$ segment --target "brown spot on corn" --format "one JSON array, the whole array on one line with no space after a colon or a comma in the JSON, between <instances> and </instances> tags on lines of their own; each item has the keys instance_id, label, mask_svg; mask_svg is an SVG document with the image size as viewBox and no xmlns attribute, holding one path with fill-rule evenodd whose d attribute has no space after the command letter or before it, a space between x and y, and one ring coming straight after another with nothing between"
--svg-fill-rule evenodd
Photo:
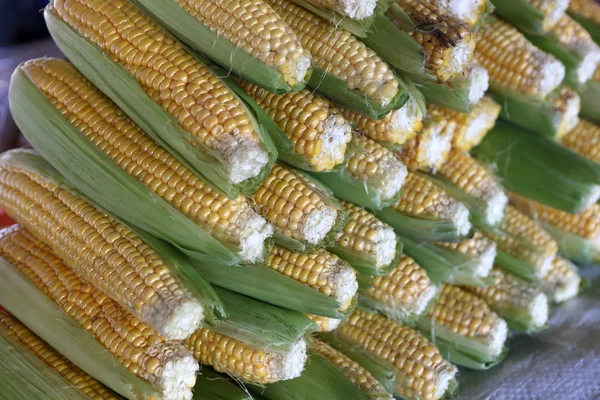
<instances>
[{"instance_id":1,"label":"brown spot on corn","mask_svg":"<svg viewBox=\"0 0 600 400\"><path fill-rule=\"evenodd\" d=\"M246 0L242 2L235 0L227 0L223 1L215 0L204 1L190 0L175 0L180 6L214 32L230 41L241 49L280 72L289 85L294 85L304 80L308 68L303 68L303 73L299 77L297 71L299 63L310 64L310 58L293 32L281 18L272 8L261 0Z\"/></svg>"},{"instance_id":2,"label":"brown spot on corn","mask_svg":"<svg viewBox=\"0 0 600 400\"><path fill-rule=\"evenodd\" d=\"M330 332L336 329L343 320L308 314L303 314L317 324L318 328L318 332Z\"/></svg>"},{"instance_id":3,"label":"brown spot on corn","mask_svg":"<svg viewBox=\"0 0 600 400\"><path fill-rule=\"evenodd\" d=\"M191 354L178 342L167 342L150 327L80 277L52 252L50 248L21 226L17 225L0 232L0 256L11 264L53 301L68 315L97 340L119 361L136 376L155 384L164 390L173 390L165 385L175 382L164 382L170 378L163 376L169 373L167 363L177 362L187 357L191 359ZM187 375L189 387L193 387L197 365L190 370L177 372Z\"/></svg>"},{"instance_id":4,"label":"brown spot on corn","mask_svg":"<svg viewBox=\"0 0 600 400\"><path fill-rule=\"evenodd\" d=\"M237 378L259 384L273 383L282 380L291 379L300 375L306 359L306 345L304 341L300 341L289 354L281 354L265 350L257 350L242 342L202 327L186 340L185 345L193 351L195 357L201 364L210 366L219 372L226 373Z\"/></svg>"},{"instance_id":5,"label":"brown spot on corn","mask_svg":"<svg viewBox=\"0 0 600 400\"><path fill-rule=\"evenodd\" d=\"M167 337L181 339L186 337L203 321L202 306L175 276L156 251L147 245L132 231L123 224L99 211L85 201L34 172L2 163L0 167L0 202L7 213L48 245L71 268L95 287L115 300L138 318L152 326ZM181 317L188 323L182 324Z\"/></svg>"},{"instance_id":6,"label":"brown spot on corn","mask_svg":"<svg viewBox=\"0 0 600 400\"><path fill-rule=\"evenodd\" d=\"M458 150L469 151L480 143L488 132L493 128L501 110L501 106L489 97L484 97L473 108L472 113L463 113L439 106L431 105L428 108L434 109L443 115L447 120L454 121L457 126L453 138L453 147Z\"/></svg>"},{"instance_id":7,"label":"brown spot on corn","mask_svg":"<svg viewBox=\"0 0 600 400\"><path fill-rule=\"evenodd\" d=\"M570 0L569 5L569 12L583 17L591 20L597 23L600 23L600 5L594 0Z\"/></svg>"},{"instance_id":8,"label":"brown spot on corn","mask_svg":"<svg viewBox=\"0 0 600 400\"><path fill-rule=\"evenodd\" d=\"M488 70L492 89L511 90L526 95L541 98L545 97L560 85L564 77L565 71L564 66L552 56L540 50L532 44L512 25L498 18L491 18L484 28L480 30L480 35L477 42L476 53L477 61Z\"/></svg>"},{"instance_id":9,"label":"brown spot on corn","mask_svg":"<svg viewBox=\"0 0 600 400\"><path fill-rule=\"evenodd\" d=\"M589 159L596 163L600 163L600 127L594 123L585 120L581 120L572 131L562 137L561 142L564 146Z\"/></svg>"},{"instance_id":10,"label":"brown spot on corn","mask_svg":"<svg viewBox=\"0 0 600 400\"><path fill-rule=\"evenodd\" d=\"M344 81L350 90L358 90L363 93L369 98L383 106L389 105L395 97L399 90L399 84L390 67L373 51L352 35L344 30L334 27L326 20L286 0L266 0L284 19L295 32L303 45L312 54L313 64Z\"/></svg>"},{"instance_id":11,"label":"brown spot on corn","mask_svg":"<svg viewBox=\"0 0 600 400\"><path fill-rule=\"evenodd\" d=\"M440 80L446 81L459 74L465 69L472 58L476 43L475 36L468 25L451 15L446 9L438 7L434 2L424 2L416 0L401 0L396 3L410 18L415 25L416 29L408 34L422 47L426 57L426 68L435 74Z\"/></svg>"},{"instance_id":12,"label":"brown spot on corn","mask_svg":"<svg viewBox=\"0 0 600 400\"><path fill-rule=\"evenodd\" d=\"M160 197L218 239L243 247L247 238L239 232L246 232L247 220L260 219L241 195L234 199L229 199L210 187L146 134L114 103L87 80L67 61L56 59L36 59L25 63L21 68L36 86L63 116L88 139L125 171L144 184Z\"/></svg>"},{"instance_id":13,"label":"brown spot on corn","mask_svg":"<svg viewBox=\"0 0 600 400\"><path fill-rule=\"evenodd\" d=\"M374 378L369 372L356 362L327 344L318 340L314 339L311 346L315 352L340 369L343 374L366 395L378 395L377 399L381 400L386 399L393 400L393 396L388 393L388 396L384 396L387 392L383 385Z\"/></svg>"},{"instance_id":14,"label":"brown spot on corn","mask_svg":"<svg viewBox=\"0 0 600 400\"><path fill-rule=\"evenodd\" d=\"M170 115L189 133L188 141L202 152L204 145L230 163L232 181L238 183L250 177L237 170L234 164L242 162L239 152L243 150L254 153L258 168L253 171L256 175L267 162L266 152L262 149L256 129L246 108L228 87L209 69L201 63L169 34L147 15L128 1L118 0L106 0L100 6L96 0L54 0L50 6L50 11L101 49L114 61L126 69L146 93Z\"/></svg>"},{"instance_id":15,"label":"brown spot on corn","mask_svg":"<svg viewBox=\"0 0 600 400\"><path fill-rule=\"evenodd\" d=\"M291 141L295 152L307 158L310 166L316 171L327 171L344 161L346 148L352 137L350 125L341 114L340 110L327 99L306 89L299 92L277 95L247 81L243 81L241 86L277 124Z\"/></svg>"},{"instance_id":16,"label":"brown spot on corn","mask_svg":"<svg viewBox=\"0 0 600 400\"><path fill-rule=\"evenodd\" d=\"M75 387L92 400L118 400L123 399L118 395L87 374L37 336L15 318L6 312L0 309L0 328L10 337L46 364L51 369L64 378L70 384Z\"/></svg>"},{"instance_id":17,"label":"brown spot on corn","mask_svg":"<svg viewBox=\"0 0 600 400\"><path fill-rule=\"evenodd\" d=\"M355 271L347 264L335 255L324 251L308 254L300 253L274 246L267 258L265 265L272 269L285 275L309 287L337 300L340 304L340 311L344 311L350 307L358 288Z\"/></svg>"},{"instance_id":18,"label":"brown spot on corn","mask_svg":"<svg viewBox=\"0 0 600 400\"><path fill-rule=\"evenodd\" d=\"M379 358L384 362L392 364L397 370L396 384L394 394L407 398L417 398L427 400L436 400L442 397L452 379L456 373L456 368L443 359L438 349L424 337L415 330L389 320L382 316L364 311L357 310L345 321L339 327L335 334L356 346L361 346L373 356Z\"/></svg>"},{"instance_id":19,"label":"brown spot on corn","mask_svg":"<svg viewBox=\"0 0 600 400\"><path fill-rule=\"evenodd\" d=\"M316 244L323 240L333 227L338 216L338 211L328 203L324 196L316 186L300 173L282 165L275 165L268 176L262 183L253 197L260 213L284 235L311 243Z\"/></svg>"}]
</instances>

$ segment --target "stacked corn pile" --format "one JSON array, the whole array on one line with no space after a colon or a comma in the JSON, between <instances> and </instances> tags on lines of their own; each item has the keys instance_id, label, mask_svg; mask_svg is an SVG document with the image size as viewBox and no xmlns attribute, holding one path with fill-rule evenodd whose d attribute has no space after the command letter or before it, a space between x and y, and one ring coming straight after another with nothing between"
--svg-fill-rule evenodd
<instances>
[{"instance_id":1,"label":"stacked corn pile","mask_svg":"<svg viewBox=\"0 0 600 400\"><path fill-rule=\"evenodd\" d=\"M569 260L588 262L600 260L600 125L596 109L600 101L600 8L591 1L385 0L52 0L44 12L48 29L69 61L45 58L27 61L15 69L10 88L11 108L17 123L35 150L13 150L0 156L0 204L19 224L0 232L0 351L8 361L0 369L0 379L10 398L153 399L381 399L438 400L457 391L457 366L485 370L503 361L509 331L534 332L547 326L550 305L577 296L582 278Z\"/></svg>"}]
</instances>

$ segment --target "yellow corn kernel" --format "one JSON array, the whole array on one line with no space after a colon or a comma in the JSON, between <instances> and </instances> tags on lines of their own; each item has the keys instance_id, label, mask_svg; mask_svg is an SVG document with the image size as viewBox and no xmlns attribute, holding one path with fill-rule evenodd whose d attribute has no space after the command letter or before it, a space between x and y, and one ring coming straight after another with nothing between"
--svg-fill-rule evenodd
<instances>
[{"instance_id":1,"label":"yellow corn kernel","mask_svg":"<svg viewBox=\"0 0 600 400\"><path fill-rule=\"evenodd\" d=\"M318 332L330 332L335 330L339 325L342 321L341 319L337 319L320 316L309 314L305 314L306 318L307 317L317 324L318 328Z\"/></svg>"},{"instance_id":2,"label":"yellow corn kernel","mask_svg":"<svg viewBox=\"0 0 600 400\"><path fill-rule=\"evenodd\" d=\"M347 17L359 20L372 16L377 5L377 1L373 0L305 0L303 1L316 7L330 10Z\"/></svg>"},{"instance_id":3,"label":"yellow corn kernel","mask_svg":"<svg viewBox=\"0 0 600 400\"><path fill-rule=\"evenodd\" d=\"M575 127L573 130L561 138L561 142L564 146L589 159L596 163L600 163L600 127L594 123L583 120L582 119Z\"/></svg>"},{"instance_id":4,"label":"yellow corn kernel","mask_svg":"<svg viewBox=\"0 0 600 400\"><path fill-rule=\"evenodd\" d=\"M540 283L540 288L548 297L552 301L556 303L562 303L576 296L579 292L582 279L577 270L576 266L566 259L558 255L554 259L550 270Z\"/></svg>"},{"instance_id":5,"label":"yellow corn kernel","mask_svg":"<svg viewBox=\"0 0 600 400\"><path fill-rule=\"evenodd\" d=\"M554 27L558 23L560 18L564 15L569 3L569 0L530 0L529 2L544 15L543 26L543 31L548 31Z\"/></svg>"},{"instance_id":6,"label":"yellow corn kernel","mask_svg":"<svg viewBox=\"0 0 600 400\"><path fill-rule=\"evenodd\" d=\"M569 5L569 12L570 12L583 17L591 20L597 23L600 23L600 5L594 0L570 0Z\"/></svg>"}]
</instances>

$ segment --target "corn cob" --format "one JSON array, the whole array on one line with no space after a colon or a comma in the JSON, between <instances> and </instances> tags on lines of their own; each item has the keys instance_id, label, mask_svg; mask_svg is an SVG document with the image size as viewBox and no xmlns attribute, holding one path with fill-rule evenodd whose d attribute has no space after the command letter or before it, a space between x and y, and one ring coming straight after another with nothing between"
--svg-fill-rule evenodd
<instances>
[{"instance_id":1,"label":"corn cob","mask_svg":"<svg viewBox=\"0 0 600 400\"><path fill-rule=\"evenodd\" d=\"M557 143L542 136L499 120L496 125L486 136L480 145L470 152L484 163L493 164L494 171L500 182L506 190L570 213L578 213L595 203L600 197L600 171L597 165Z\"/></svg>"},{"instance_id":2,"label":"corn cob","mask_svg":"<svg viewBox=\"0 0 600 400\"><path fill-rule=\"evenodd\" d=\"M365 303L381 312L390 319L399 322L412 323L415 318L421 316L438 293L438 289L428 277L426 272L410 257L403 255L394 269L388 275L375 277L368 288L360 291L361 302Z\"/></svg>"},{"instance_id":3,"label":"corn cob","mask_svg":"<svg viewBox=\"0 0 600 400\"><path fill-rule=\"evenodd\" d=\"M0 160L0 204L11 216L44 241L71 268L87 280L97 289L105 293L138 318L151 326L166 338L183 339L193 332L202 322L207 311L201 302L193 296L170 268L172 261L163 260L159 252L144 243L140 237L123 224L99 211L91 205L48 178L49 169L41 173L25 165L10 161L12 156L20 153L6 153Z\"/></svg>"},{"instance_id":4,"label":"corn cob","mask_svg":"<svg viewBox=\"0 0 600 400\"><path fill-rule=\"evenodd\" d=\"M205 328L200 328L186 340L185 344L193 353L195 358L203 365L207 365L219 372L224 372L238 379L257 384L271 383L295 378L301 375L306 359L306 342L301 339L294 346L290 352L284 354L266 350L255 349L240 341Z\"/></svg>"},{"instance_id":5,"label":"corn cob","mask_svg":"<svg viewBox=\"0 0 600 400\"><path fill-rule=\"evenodd\" d=\"M550 271L540 283L540 288L553 303L562 303L576 296L579 292L582 279L577 270L577 267L568 260L557 255L554 259Z\"/></svg>"},{"instance_id":6,"label":"corn cob","mask_svg":"<svg viewBox=\"0 0 600 400\"><path fill-rule=\"evenodd\" d=\"M407 100L407 95L392 70L377 54L348 32L330 25L326 20L286 0L266 0L283 18L294 31L306 49L311 53L315 69L309 83L310 87L318 90L325 96L340 104L377 118L382 117L390 111L401 107ZM331 84L335 80L335 88Z\"/></svg>"},{"instance_id":7,"label":"corn cob","mask_svg":"<svg viewBox=\"0 0 600 400\"><path fill-rule=\"evenodd\" d=\"M393 227L398 234L418 240L435 241L449 241L456 240L467 235L471 229L471 224L469 220L469 211L464 205L453 198L444 190L436 185L432 180L421 174L409 172L399 200L391 206L375 212L376 216Z\"/></svg>"},{"instance_id":8,"label":"corn cob","mask_svg":"<svg viewBox=\"0 0 600 400\"><path fill-rule=\"evenodd\" d=\"M314 339L312 344L312 348L315 352L340 369L365 395L370 400L393 400L393 396L362 366L331 346L319 340Z\"/></svg>"},{"instance_id":9,"label":"corn cob","mask_svg":"<svg viewBox=\"0 0 600 400\"><path fill-rule=\"evenodd\" d=\"M149 326L81 278L55 255L50 248L21 226L17 225L0 232L0 255L55 303L64 312L72 318L132 373L159 388L164 399L192 399L191 389L195 382L195 375L198 370L198 366L189 353L180 343L167 341ZM1 175L6 179L7 173L5 169Z\"/></svg>"},{"instance_id":10,"label":"corn cob","mask_svg":"<svg viewBox=\"0 0 600 400\"><path fill-rule=\"evenodd\" d=\"M318 327L318 332L330 332L336 329L342 321L341 319L337 319L325 317L309 314L305 314L308 318L312 320Z\"/></svg>"},{"instance_id":11,"label":"corn cob","mask_svg":"<svg viewBox=\"0 0 600 400\"><path fill-rule=\"evenodd\" d=\"M45 14L49 28L58 45L79 70L120 106L143 130L164 142L174 149L179 157L183 158L222 190L230 194L243 184L250 193L256 186L256 180L269 170L269 155L261 138L262 133L249 108L209 68L201 63L153 20L130 2L121 0L108 0L100 10L95 2L88 0L53 0L47 8ZM165 129L166 120L174 126L170 129ZM116 28L129 27L122 32Z\"/></svg>"},{"instance_id":12,"label":"corn cob","mask_svg":"<svg viewBox=\"0 0 600 400\"><path fill-rule=\"evenodd\" d=\"M493 10L488 1L484 0L433 0L432 3L436 4L438 7L447 9L457 18L471 26L477 25L488 14Z\"/></svg>"},{"instance_id":13,"label":"corn cob","mask_svg":"<svg viewBox=\"0 0 600 400\"><path fill-rule=\"evenodd\" d=\"M495 12L515 25L522 31L530 34L541 35L551 30L565 13L569 4L569 0L515 0L508 2L500 0L491 0L495 7Z\"/></svg>"},{"instance_id":14,"label":"corn cob","mask_svg":"<svg viewBox=\"0 0 600 400\"><path fill-rule=\"evenodd\" d=\"M594 41L589 33L578 23L573 19L567 15L563 15L558 21L548 34L548 37L540 37L534 36L530 38L533 44L556 57L566 66L566 82L571 85L575 86L583 84L591 78L600 62L600 48Z\"/></svg>"},{"instance_id":15,"label":"corn cob","mask_svg":"<svg viewBox=\"0 0 600 400\"><path fill-rule=\"evenodd\" d=\"M549 271L558 249L558 245L547 232L542 229L531 219L513 207L509 205L506 217L497 230L484 231L485 235L497 243L499 253L496 259L496 264L528 280L539 280L544 278Z\"/></svg>"},{"instance_id":16,"label":"corn cob","mask_svg":"<svg viewBox=\"0 0 600 400\"><path fill-rule=\"evenodd\" d=\"M433 2L421 2L414 0L400 0L394 4L386 14L402 30L403 24L395 19L396 6L411 19L416 29L408 33L423 49L425 56L425 69L444 82L463 72L471 60L475 47L475 36L467 25L449 14L448 10L439 7Z\"/></svg>"},{"instance_id":17,"label":"corn cob","mask_svg":"<svg viewBox=\"0 0 600 400\"><path fill-rule=\"evenodd\" d=\"M304 254L274 246L266 260L265 265L270 268L320 292L337 300L340 312L345 312L353 305L358 287L355 271L335 255L324 251L318 253Z\"/></svg>"},{"instance_id":18,"label":"corn cob","mask_svg":"<svg viewBox=\"0 0 600 400\"><path fill-rule=\"evenodd\" d=\"M358 271L367 275L382 275L387 273L393 266L394 261L399 257L398 241L392 227L382 222L372 214L360 207L342 200L342 205L349 218L348 222L336 236L335 243L329 250L346 261Z\"/></svg>"},{"instance_id":19,"label":"corn cob","mask_svg":"<svg viewBox=\"0 0 600 400\"><path fill-rule=\"evenodd\" d=\"M37 358L63 378L67 382L74 387L78 389L91 400L118 400L123 399L118 395L87 374L41 339L15 318L7 312L0 309L0 335L5 334Z\"/></svg>"},{"instance_id":20,"label":"corn cob","mask_svg":"<svg viewBox=\"0 0 600 400\"><path fill-rule=\"evenodd\" d=\"M416 132L420 131L423 125L423 113L417 101L412 96L404 106L397 110L392 111L382 118L377 120L365 115L347 108L342 108L342 112L345 118L353 123L359 132L372 139L380 142L401 145L415 136Z\"/></svg>"},{"instance_id":21,"label":"corn cob","mask_svg":"<svg viewBox=\"0 0 600 400\"><path fill-rule=\"evenodd\" d=\"M520 211L534 219L550 234L557 243L560 253L573 260L583 262L588 262L600 260L600 205L595 204L579 214L575 215L540 204L517 195L511 194L511 203Z\"/></svg>"},{"instance_id":22,"label":"corn cob","mask_svg":"<svg viewBox=\"0 0 600 400\"><path fill-rule=\"evenodd\" d=\"M242 259L249 262L261 261L264 252L265 240L272 234L272 228L251 207L241 194L232 200L210 187L147 135L124 114L119 107L97 89L66 61L46 58L28 61L19 68L51 104L74 129L71 136L77 135L102 156L110 159L125 173L133 177L159 198L152 198L153 202L163 201L187 218L205 233L210 234L227 246L237 248ZM155 232L166 231L164 221L154 216L161 211L147 207L147 213L142 215ZM113 208L102 202L107 209L137 226L137 221L130 219L130 210ZM66 171L75 174L81 173L80 167L74 164ZM46 140L49 135L52 139L60 134L56 131L44 134ZM84 180L90 180L90 171L84 170ZM40 144L38 147L44 151L48 148ZM36 134L27 131L28 138ZM62 166L59 160L54 160L56 164ZM91 199L99 198L90 194ZM186 244L176 243L182 247Z\"/></svg>"},{"instance_id":23,"label":"corn cob","mask_svg":"<svg viewBox=\"0 0 600 400\"><path fill-rule=\"evenodd\" d=\"M340 170L331 172L313 174L316 178L330 188L336 197L372 209L380 209L393 203L399 196L407 174L407 168L390 150L368 137L354 133L352 143L353 148L345 164Z\"/></svg>"},{"instance_id":24,"label":"corn cob","mask_svg":"<svg viewBox=\"0 0 600 400\"><path fill-rule=\"evenodd\" d=\"M440 111L448 120L457 121L457 128L454 134L452 145L455 149L459 150L468 151L479 144L486 134L494 125L497 119L501 109L500 105L489 97L483 97L473 108L472 113L466 113L458 112L447 108L434 106L430 107Z\"/></svg>"},{"instance_id":25,"label":"corn cob","mask_svg":"<svg viewBox=\"0 0 600 400\"><path fill-rule=\"evenodd\" d=\"M490 87L495 91L516 96L529 96L540 99L544 98L558 87L565 77L565 67L552 56L541 51L531 44L515 27L504 21L496 18L489 18L485 28L481 30L477 41L476 54L477 61L488 70L490 79Z\"/></svg>"},{"instance_id":26,"label":"corn cob","mask_svg":"<svg viewBox=\"0 0 600 400\"><path fill-rule=\"evenodd\" d=\"M289 139L293 146L293 154L298 157L289 156L280 153L280 158L300 168L318 171L328 171L344 161L347 145L352 138L350 125L342 116L338 108L324 98L305 89L299 92L277 95L245 80L240 85L274 121Z\"/></svg>"},{"instance_id":27,"label":"corn cob","mask_svg":"<svg viewBox=\"0 0 600 400\"><path fill-rule=\"evenodd\" d=\"M243 3L213 1L209 2L200 2L192 0L175 0L171 2L160 2L141 0L138 3L157 20L195 50L207 55L228 69L269 89L278 92L302 89L310 73L311 58L293 32L276 12L261 0L254 0Z\"/></svg>"},{"instance_id":28,"label":"corn cob","mask_svg":"<svg viewBox=\"0 0 600 400\"><path fill-rule=\"evenodd\" d=\"M343 17L359 20L371 17L375 11L378 1L376 0L291 0L302 6L310 5L314 8L319 8L334 12ZM312 8L307 7L307 8L312 10Z\"/></svg>"},{"instance_id":29,"label":"corn cob","mask_svg":"<svg viewBox=\"0 0 600 400\"><path fill-rule=\"evenodd\" d=\"M303 174L290 168L280 165L275 165L266 179L262 183L253 197L259 212L271 223L280 234L309 245L317 246L321 244L328 235L339 229L336 224L344 215L342 209L329 194L326 188L322 187Z\"/></svg>"},{"instance_id":30,"label":"corn cob","mask_svg":"<svg viewBox=\"0 0 600 400\"><path fill-rule=\"evenodd\" d=\"M517 97L509 96L496 92L489 93L497 102L502 105L501 118L540 134L555 139L559 139L572 130L579 121L578 115L582 105L581 99L577 92L571 88L563 85L551 93L543 100L529 98L524 96Z\"/></svg>"},{"instance_id":31,"label":"corn cob","mask_svg":"<svg viewBox=\"0 0 600 400\"><path fill-rule=\"evenodd\" d=\"M447 162L443 163L437 172L437 176L441 179L447 191L456 198L464 202L470 210L473 219L477 223L489 226L497 226L504 217L508 199L502 187L497 181L494 175L475 159L471 158L468 153L460 150L451 150Z\"/></svg>"},{"instance_id":32,"label":"corn cob","mask_svg":"<svg viewBox=\"0 0 600 400\"><path fill-rule=\"evenodd\" d=\"M400 147L395 147L395 153L399 158L409 169L427 171L435 171L445 162L451 149L452 139L455 133L457 126L455 122L447 120L441 113L437 112L429 106L427 110L428 114L424 122L422 128L413 139L408 140Z\"/></svg>"},{"instance_id":33,"label":"corn cob","mask_svg":"<svg viewBox=\"0 0 600 400\"><path fill-rule=\"evenodd\" d=\"M541 329L546 325L549 315L549 309L548 300L545 294L540 291L534 284L527 282L514 275L499 268L494 268L490 274L496 281L496 283L486 288L462 287L466 290L474 294L488 304L488 306L504 319L512 330L529 332Z\"/></svg>"},{"instance_id":34,"label":"corn cob","mask_svg":"<svg viewBox=\"0 0 600 400\"><path fill-rule=\"evenodd\" d=\"M454 362L460 365L473 368L479 363L481 370L501 360L508 331L506 322L490 309L486 303L474 295L456 286L444 284L439 297L427 315L419 320L418 327L433 339L444 355L452 358ZM457 355L453 358L453 353L461 353L476 363L474 364L467 362Z\"/></svg>"},{"instance_id":35,"label":"corn cob","mask_svg":"<svg viewBox=\"0 0 600 400\"><path fill-rule=\"evenodd\" d=\"M561 138L562 145L570 149L588 159L600 165L600 127L594 123L585 120L581 120L570 133Z\"/></svg>"},{"instance_id":36,"label":"corn cob","mask_svg":"<svg viewBox=\"0 0 600 400\"><path fill-rule=\"evenodd\" d=\"M593 0L571 0L569 3L568 14L583 26L592 36L596 43L600 43L600 5Z\"/></svg>"},{"instance_id":37,"label":"corn cob","mask_svg":"<svg viewBox=\"0 0 600 400\"><path fill-rule=\"evenodd\" d=\"M395 381L386 388L395 396L411 400L421 399L434 400L440 399L452 391L455 384L456 367L444 360L438 349L419 333L410 328L387 319L382 316L357 309L334 333L326 335L326 339L329 343L362 365L376 377L381 368L389 369L395 376ZM369 363L362 363L361 360L369 360Z\"/></svg>"}]
</instances>

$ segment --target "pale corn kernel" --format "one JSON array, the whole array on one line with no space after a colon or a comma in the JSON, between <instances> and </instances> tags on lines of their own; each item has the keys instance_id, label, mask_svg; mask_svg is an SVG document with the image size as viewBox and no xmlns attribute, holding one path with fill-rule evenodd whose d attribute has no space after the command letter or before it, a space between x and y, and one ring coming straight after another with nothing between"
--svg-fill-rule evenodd
<instances>
[{"instance_id":1,"label":"pale corn kernel","mask_svg":"<svg viewBox=\"0 0 600 400\"><path fill-rule=\"evenodd\" d=\"M592 0L570 0L569 5L569 11L575 14L591 20L597 22L595 23L600 23L600 5L596 1Z\"/></svg>"}]
</instances>

